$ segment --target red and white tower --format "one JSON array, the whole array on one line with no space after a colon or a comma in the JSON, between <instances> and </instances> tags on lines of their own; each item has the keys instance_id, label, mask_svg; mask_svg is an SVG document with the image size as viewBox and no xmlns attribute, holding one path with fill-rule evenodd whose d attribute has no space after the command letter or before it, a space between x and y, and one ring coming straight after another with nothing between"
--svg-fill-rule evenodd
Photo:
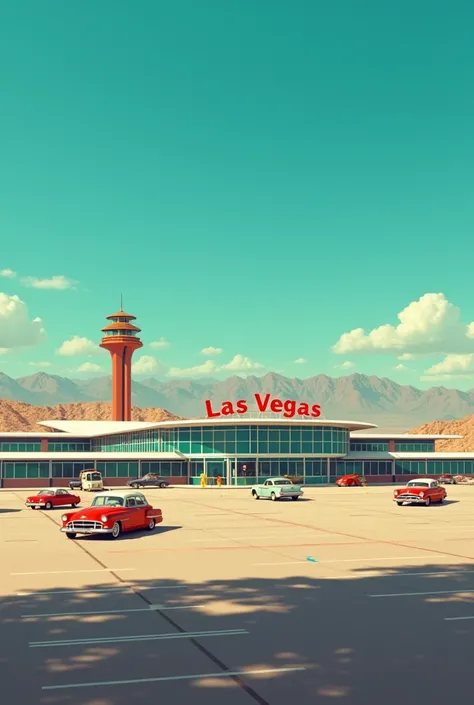
<instances>
[{"instance_id":1,"label":"red and white tower","mask_svg":"<svg viewBox=\"0 0 474 705\"><path fill-rule=\"evenodd\" d=\"M109 351L112 359L112 421L131 421L131 361L134 351L144 346L137 335L141 330L129 322L136 319L135 316L125 313L122 309L117 313L107 316L111 323L102 329L104 335L99 346Z\"/></svg>"}]
</instances>

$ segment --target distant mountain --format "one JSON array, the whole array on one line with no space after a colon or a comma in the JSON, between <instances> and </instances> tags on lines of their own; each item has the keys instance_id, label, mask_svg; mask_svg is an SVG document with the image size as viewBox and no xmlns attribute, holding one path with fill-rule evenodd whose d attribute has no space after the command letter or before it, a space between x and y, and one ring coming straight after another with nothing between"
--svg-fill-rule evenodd
<instances>
[{"instance_id":1,"label":"distant mountain","mask_svg":"<svg viewBox=\"0 0 474 705\"><path fill-rule=\"evenodd\" d=\"M435 420L451 421L474 413L474 390L462 391L440 387L421 390L412 386L400 385L387 378L357 374L336 378L320 375L305 379L290 378L274 373L269 373L261 377L249 376L245 378L233 376L221 381L210 379L206 380L178 379L163 381L151 377L133 382L132 401L134 406L145 409L155 407L164 409L183 417L205 416L205 400L210 399L216 408L225 400L245 399L250 402L256 392L269 393L283 399L292 399L321 404L323 418L335 418L373 422L383 429L404 430ZM0 372L0 398L20 401L35 405L49 405L111 401L111 380L109 376L84 380L73 380L41 372L30 376L13 379Z\"/></svg>"}]
</instances>

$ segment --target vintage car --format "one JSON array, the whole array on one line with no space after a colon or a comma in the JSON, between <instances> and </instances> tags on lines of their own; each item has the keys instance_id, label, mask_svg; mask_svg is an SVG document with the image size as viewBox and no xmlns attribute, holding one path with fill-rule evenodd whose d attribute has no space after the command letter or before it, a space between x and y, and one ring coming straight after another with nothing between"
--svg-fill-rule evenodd
<instances>
[{"instance_id":1,"label":"vintage car","mask_svg":"<svg viewBox=\"0 0 474 705\"><path fill-rule=\"evenodd\" d=\"M456 484L456 478L451 474L442 474L438 479L438 481L442 484Z\"/></svg>"},{"instance_id":2,"label":"vintage car","mask_svg":"<svg viewBox=\"0 0 474 705\"><path fill-rule=\"evenodd\" d=\"M65 513L61 516L62 523L61 532L66 533L68 538L75 539L78 534L97 534L106 535L115 540L123 532L139 529L153 530L157 524L163 521L162 511L150 505L143 494L134 490L124 491L113 491L105 492L96 495L90 507L78 511Z\"/></svg>"},{"instance_id":3,"label":"vintage car","mask_svg":"<svg viewBox=\"0 0 474 705\"><path fill-rule=\"evenodd\" d=\"M365 478L364 478L357 474L349 474L338 478L335 483L337 487L358 486L363 486L367 484Z\"/></svg>"},{"instance_id":4,"label":"vintage car","mask_svg":"<svg viewBox=\"0 0 474 705\"><path fill-rule=\"evenodd\" d=\"M400 489L395 489L393 499L399 507L403 504L423 504L428 507L431 503L442 503L447 495L446 489L435 479L429 478L418 478L409 481L405 487Z\"/></svg>"},{"instance_id":5,"label":"vintage car","mask_svg":"<svg viewBox=\"0 0 474 705\"><path fill-rule=\"evenodd\" d=\"M101 473L93 469L89 469L80 472L78 479L72 480L69 484L69 489L80 489L84 491L103 491L104 489L103 479Z\"/></svg>"},{"instance_id":6,"label":"vintage car","mask_svg":"<svg viewBox=\"0 0 474 705\"><path fill-rule=\"evenodd\" d=\"M154 487L165 488L169 486L169 482L165 480L158 475L154 473L149 473L140 478L131 479L128 483L129 486L133 488L148 487Z\"/></svg>"},{"instance_id":7,"label":"vintage car","mask_svg":"<svg viewBox=\"0 0 474 705\"><path fill-rule=\"evenodd\" d=\"M262 483L252 486L251 491L251 495L258 501L261 497L268 498L274 501L285 498L291 498L292 500L296 500L304 493L300 485L293 484L289 479L283 478L269 478Z\"/></svg>"},{"instance_id":8,"label":"vintage car","mask_svg":"<svg viewBox=\"0 0 474 705\"><path fill-rule=\"evenodd\" d=\"M79 496L70 493L67 489L59 488L39 490L37 494L30 496L26 499L25 505L33 509L37 509L40 508L49 510L56 507L70 506L74 508L79 504L81 500Z\"/></svg>"}]
</instances>

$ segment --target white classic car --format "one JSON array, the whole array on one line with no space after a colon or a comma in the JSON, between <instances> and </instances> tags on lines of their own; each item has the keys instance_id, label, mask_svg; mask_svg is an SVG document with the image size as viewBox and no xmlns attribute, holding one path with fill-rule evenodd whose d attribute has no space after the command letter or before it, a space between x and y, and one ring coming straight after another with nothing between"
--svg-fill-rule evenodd
<instances>
[{"instance_id":1,"label":"white classic car","mask_svg":"<svg viewBox=\"0 0 474 705\"><path fill-rule=\"evenodd\" d=\"M289 479L283 478L271 478L266 480L261 484L254 485L251 489L251 493L254 498L258 500L262 497L269 498L274 501L284 498L291 498L292 500L296 500L303 495L303 491L300 486L292 483Z\"/></svg>"}]
</instances>

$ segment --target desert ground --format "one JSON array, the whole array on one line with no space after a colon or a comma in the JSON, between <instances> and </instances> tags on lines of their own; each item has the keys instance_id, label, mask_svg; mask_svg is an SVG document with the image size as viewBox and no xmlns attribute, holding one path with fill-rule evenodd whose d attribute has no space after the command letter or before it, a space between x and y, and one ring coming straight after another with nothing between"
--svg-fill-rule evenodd
<instances>
[{"instance_id":1,"label":"desert ground","mask_svg":"<svg viewBox=\"0 0 474 705\"><path fill-rule=\"evenodd\" d=\"M0 490L0 671L4 703L39 705L143 705L154 702L206 705L314 705L419 705L472 704L471 656L474 651L474 486L448 486L448 499L444 505L397 507L392 500L392 487L307 489L299 502L254 501L247 490L183 488L144 491L151 503L163 509L164 523L151 532L125 533L115 541L102 537L85 537L72 541L58 531L62 510L33 511L24 506L27 491ZM90 503L94 496L82 493L82 507Z\"/></svg>"}]
</instances>

